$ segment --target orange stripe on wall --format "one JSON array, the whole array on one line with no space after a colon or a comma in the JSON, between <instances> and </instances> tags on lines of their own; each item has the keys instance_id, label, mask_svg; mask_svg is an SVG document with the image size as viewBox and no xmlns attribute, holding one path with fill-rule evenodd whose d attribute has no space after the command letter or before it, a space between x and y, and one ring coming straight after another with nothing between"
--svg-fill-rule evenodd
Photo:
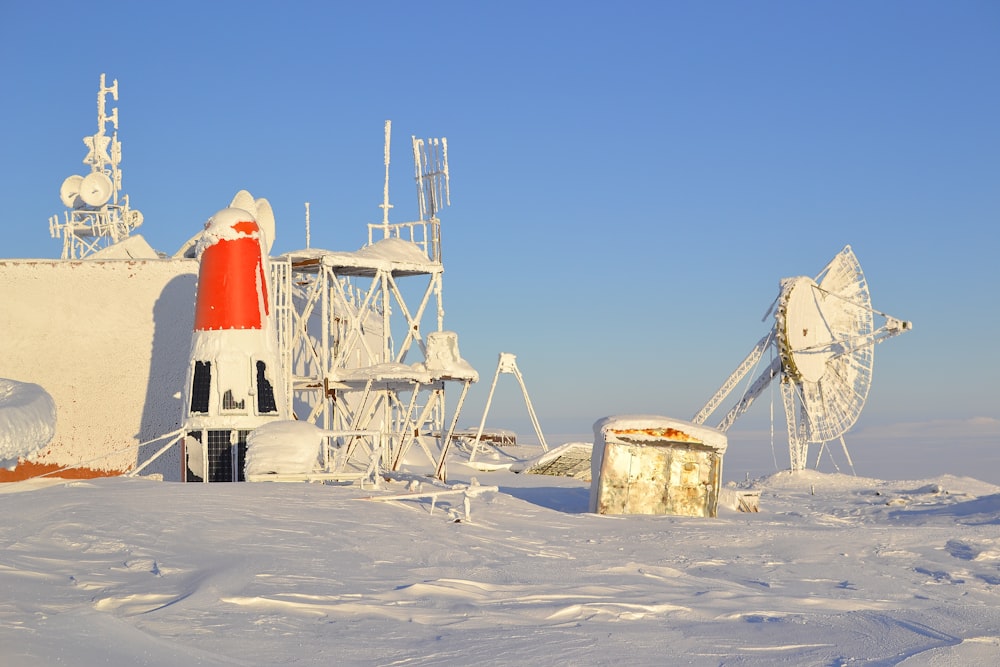
<instances>
[{"instance_id":1,"label":"orange stripe on wall","mask_svg":"<svg viewBox=\"0 0 1000 667\"><path fill-rule=\"evenodd\" d=\"M123 470L99 470L83 467L79 467L63 470L63 465L42 463L20 462L14 470L0 469L0 483L23 481L49 473L51 477L66 479L90 479L100 477L118 476L128 472Z\"/></svg>"}]
</instances>

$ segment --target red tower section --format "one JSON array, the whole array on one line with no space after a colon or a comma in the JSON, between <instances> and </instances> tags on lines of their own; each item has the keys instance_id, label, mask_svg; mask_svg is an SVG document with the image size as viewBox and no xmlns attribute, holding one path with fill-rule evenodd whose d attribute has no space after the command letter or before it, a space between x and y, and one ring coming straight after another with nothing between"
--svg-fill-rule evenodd
<instances>
[{"instance_id":1,"label":"red tower section","mask_svg":"<svg viewBox=\"0 0 1000 667\"><path fill-rule=\"evenodd\" d=\"M256 222L250 214L240 209L226 209L213 217L206 229L200 264L194 325L194 330L261 329L269 313L267 284L262 255L260 231Z\"/></svg>"}]
</instances>

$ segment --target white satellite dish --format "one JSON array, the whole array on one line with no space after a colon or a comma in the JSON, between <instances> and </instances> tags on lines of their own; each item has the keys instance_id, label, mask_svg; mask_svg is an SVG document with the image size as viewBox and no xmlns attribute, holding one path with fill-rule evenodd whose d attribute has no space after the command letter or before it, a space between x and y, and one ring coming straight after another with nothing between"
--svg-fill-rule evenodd
<instances>
[{"instance_id":1,"label":"white satellite dish","mask_svg":"<svg viewBox=\"0 0 1000 667\"><path fill-rule=\"evenodd\" d=\"M65 179L60 188L60 198L64 205L69 208L74 208L81 189L81 184L84 179L82 175L71 175Z\"/></svg>"},{"instance_id":2,"label":"white satellite dish","mask_svg":"<svg viewBox=\"0 0 1000 667\"><path fill-rule=\"evenodd\" d=\"M254 215L266 243L266 252L269 254L275 238L275 220L272 208L267 199L263 198L254 199L252 195L246 190L240 190L231 201L230 208L239 208L247 211Z\"/></svg>"},{"instance_id":3,"label":"white satellite dish","mask_svg":"<svg viewBox=\"0 0 1000 667\"><path fill-rule=\"evenodd\" d=\"M124 216L124 221L132 228L137 228L144 222L144 216L138 209L129 209Z\"/></svg>"},{"instance_id":4,"label":"white satellite dish","mask_svg":"<svg viewBox=\"0 0 1000 667\"><path fill-rule=\"evenodd\" d=\"M255 215L255 201L252 195L246 190L241 190L234 196L228 208L237 208L245 210Z\"/></svg>"},{"instance_id":5,"label":"white satellite dish","mask_svg":"<svg viewBox=\"0 0 1000 667\"><path fill-rule=\"evenodd\" d=\"M867 399L872 378L873 349L875 344L912 328L912 323L896 319L872 309L868 285L859 263L850 246L846 246L815 278L803 277L787 278L781 281L773 327L692 421L702 425L725 398L762 358L764 351L770 348L777 353L771 363L746 390L739 401L716 427L725 432L775 377L779 377L788 428L791 466L793 470L805 469L809 443L823 444L839 438L855 424ZM882 327L875 328L875 315L885 318Z\"/></svg>"},{"instance_id":6,"label":"white satellite dish","mask_svg":"<svg viewBox=\"0 0 1000 667\"><path fill-rule=\"evenodd\" d=\"M264 198L259 198L255 200L255 212L258 225L264 235L264 240L266 244L265 250L269 255L275 239L276 227L275 219L272 208L268 200Z\"/></svg>"},{"instance_id":7,"label":"white satellite dish","mask_svg":"<svg viewBox=\"0 0 1000 667\"><path fill-rule=\"evenodd\" d=\"M104 173L99 171L95 171L83 178L80 187L79 197L88 205L94 207L99 207L104 205L110 198L114 190L114 186L110 178Z\"/></svg>"}]
</instances>

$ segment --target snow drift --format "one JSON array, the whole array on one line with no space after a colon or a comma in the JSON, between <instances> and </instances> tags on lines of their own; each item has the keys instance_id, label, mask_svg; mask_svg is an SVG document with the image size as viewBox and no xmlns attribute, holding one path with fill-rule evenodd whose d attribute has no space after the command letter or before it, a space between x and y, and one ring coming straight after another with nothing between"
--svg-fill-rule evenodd
<instances>
[{"instance_id":1,"label":"snow drift","mask_svg":"<svg viewBox=\"0 0 1000 667\"><path fill-rule=\"evenodd\" d=\"M674 664L713 665L865 665L998 664L1000 656L1000 487L957 476L897 482L815 473L777 474L747 486L761 492L761 512L747 515L722 505L717 519L665 516L606 516L587 513L588 483L564 477L475 471L480 483L500 488L473 499L470 523L458 496L418 497L412 494L443 488L427 479L401 478L377 490L318 484L179 484L118 477L76 482L36 480L0 486L0 512L11 520L0 523L0 639L7 664L279 665ZM369 502L368 497L400 496L392 502Z\"/></svg>"},{"instance_id":2,"label":"snow drift","mask_svg":"<svg viewBox=\"0 0 1000 667\"><path fill-rule=\"evenodd\" d=\"M55 404L51 396L39 385L0 378L0 466L10 468L16 466L18 459L33 460L42 448L50 442L55 432L57 414Z\"/></svg>"}]
</instances>

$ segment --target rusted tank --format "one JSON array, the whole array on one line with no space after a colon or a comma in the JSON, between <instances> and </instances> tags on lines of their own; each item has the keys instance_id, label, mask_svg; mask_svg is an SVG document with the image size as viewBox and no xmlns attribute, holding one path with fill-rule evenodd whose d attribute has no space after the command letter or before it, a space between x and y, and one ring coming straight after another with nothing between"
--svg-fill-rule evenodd
<instances>
[{"instance_id":1,"label":"rusted tank","mask_svg":"<svg viewBox=\"0 0 1000 667\"><path fill-rule=\"evenodd\" d=\"M664 514L703 517L716 517L717 513L723 458L727 445L727 436L718 430L684 421L653 415L608 416L594 425L595 439L591 462L592 477L590 497L590 511L602 514Z\"/></svg>"}]
</instances>

